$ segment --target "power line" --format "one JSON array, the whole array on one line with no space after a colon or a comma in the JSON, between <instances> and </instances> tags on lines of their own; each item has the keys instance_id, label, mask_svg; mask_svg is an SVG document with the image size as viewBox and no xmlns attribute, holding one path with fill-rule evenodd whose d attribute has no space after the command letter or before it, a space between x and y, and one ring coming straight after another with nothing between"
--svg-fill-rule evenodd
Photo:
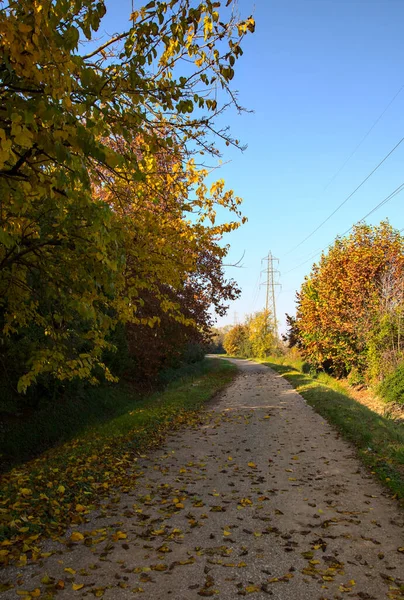
<instances>
[{"instance_id":1,"label":"power line","mask_svg":"<svg viewBox=\"0 0 404 600\"><path fill-rule=\"evenodd\" d=\"M382 112L377 118L372 125L365 134L361 140L356 146L341 166L337 171L331 178L323 189L323 192L326 191L331 184L337 177L344 168L349 161L354 155L376 126L390 107L401 92L404 88L404 83L390 101Z\"/></svg>"},{"instance_id":2,"label":"power line","mask_svg":"<svg viewBox=\"0 0 404 600\"><path fill-rule=\"evenodd\" d=\"M403 191L404 187L404 183L399 186L374 207L363 217L354 224L360 223L363 221L377 210ZM318 250L307 259L298 265L283 274L286 275L295 270L299 268L305 264L310 261L324 250ZM338 237L343 237L353 229L354 225L353 225ZM328 248L332 245L330 244L326 247ZM404 227L400 232L404 231Z\"/></svg>"},{"instance_id":3,"label":"power line","mask_svg":"<svg viewBox=\"0 0 404 600\"><path fill-rule=\"evenodd\" d=\"M286 275L295 270L299 268L305 264L310 261L323 251L322 249L318 251L317 251L310 257L298 265L294 267L282 275Z\"/></svg>"},{"instance_id":4,"label":"power line","mask_svg":"<svg viewBox=\"0 0 404 600\"><path fill-rule=\"evenodd\" d=\"M404 183L403 183L395 189L390 195L385 198L378 204L373 208L361 219L356 223L360 223L363 221L367 218L377 210L387 203L397 195L404 189ZM346 235L346 233L347 233L353 229L352 225L347 231L342 234L342 236Z\"/></svg>"},{"instance_id":5,"label":"power line","mask_svg":"<svg viewBox=\"0 0 404 600\"><path fill-rule=\"evenodd\" d=\"M332 213L323 221L307 236L303 240L284 255L285 256L289 254L295 250L314 235L323 225L327 222L349 201L353 196L369 179L380 167L393 153L401 144L404 140L404 136L389 152L377 165L366 177L354 190L348 197L344 199Z\"/></svg>"}]
</instances>

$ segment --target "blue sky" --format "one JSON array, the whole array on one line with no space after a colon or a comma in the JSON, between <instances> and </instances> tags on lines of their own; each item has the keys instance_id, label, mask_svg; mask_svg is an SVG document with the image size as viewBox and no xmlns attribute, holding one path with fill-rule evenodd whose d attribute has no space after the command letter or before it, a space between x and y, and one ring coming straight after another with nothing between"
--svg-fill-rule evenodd
<instances>
[{"instance_id":1,"label":"blue sky","mask_svg":"<svg viewBox=\"0 0 404 600\"><path fill-rule=\"evenodd\" d=\"M282 327L285 312L293 313L295 292L310 269L311 260L298 267L316 251L327 246L404 181L404 142L357 193L313 236L293 252L287 253L325 219L357 186L404 135L404 89L398 96L345 167L325 190L328 183L404 83L403 54L404 1L399 0L275 0L239 0L242 17L253 13L256 20L256 32L245 40L244 55L236 65L234 88L238 90L240 103L255 112L240 116L231 110L223 121L230 125L234 135L249 147L244 153L226 149L220 177L244 199L244 213L249 219L247 224L226 239L231 245L230 262L238 260L244 251L243 269L228 268L228 274L237 279L243 293L240 299L232 304L228 315L219 324L233 322L235 311L240 321L245 314L261 309L264 303L264 288L257 294L261 260L270 250L278 258L282 291L277 298L277 310ZM404 191L367 220L374 224L388 216L392 225L401 230L404 226ZM130 5L130 0L107 1L110 11L106 23L111 22Z\"/></svg>"}]
</instances>

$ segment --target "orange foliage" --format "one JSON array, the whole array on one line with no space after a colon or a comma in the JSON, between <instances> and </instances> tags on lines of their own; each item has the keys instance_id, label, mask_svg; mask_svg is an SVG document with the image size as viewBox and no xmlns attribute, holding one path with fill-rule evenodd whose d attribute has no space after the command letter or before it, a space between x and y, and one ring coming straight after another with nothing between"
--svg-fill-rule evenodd
<instances>
[{"instance_id":1,"label":"orange foliage","mask_svg":"<svg viewBox=\"0 0 404 600\"><path fill-rule=\"evenodd\" d=\"M402 280L404 273L404 238L386 222L382 222L379 226L373 227L363 224L355 226L352 233L343 239L338 238L327 254L323 254L318 265L314 265L311 274L306 278L298 295L297 326L305 358L316 367L325 368L339 375L347 374L353 367L363 371L366 364L367 342L377 316L382 294L382 280L386 273L397 280Z\"/></svg>"}]
</instances>

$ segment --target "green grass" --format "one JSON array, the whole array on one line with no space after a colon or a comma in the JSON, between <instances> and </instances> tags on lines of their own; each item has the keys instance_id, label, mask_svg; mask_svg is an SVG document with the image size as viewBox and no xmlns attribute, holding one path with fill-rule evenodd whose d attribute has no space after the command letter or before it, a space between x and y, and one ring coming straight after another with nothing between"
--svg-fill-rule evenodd
<instances>
[{"instance_id":1,"label":"green grass","mask_svg":"<svg viewBox=\"0 0 404 600\"><path fill-rule=\"evenodd\" d=\"M378 392L386 403L393 403L404 406L404 364L401 364L393 373L389 374L379 386L378 388Z\"/></svg>"},{"instance_id":2,"label":"green grass","mask_svg":"<svg viewBox=\"0 0 404 600\"><path fill-rule=\"evenodd\" d=\"M343 437L351 442L357 447L359 455L362 460L393 493L399 499L404 500L404 425L398 422L380 415L374 412L350 396L348 391L335 379L323 373L314 378L301 372L302 362L275 358L271 357L261 363L266 364L286 378L314 409L336 427Z\"/></svg>"},{"instance_id":3,"label":"green grass","mask_svg":"<svg viewBox=\"0 0 404 600\"><path fill-rule=\"evenodd\" d=\"M17 417L9 414L0 426L0 471L6 471L40 454L56 445L60 445L92 427L98 427L102 431L102 423L106 424L107 429L113 427L118 431L136 425L138 420L144 422L152 407L156 405L158 398L163 397L165 401L174 402L170 395L179 392L178 402L188 406L186 399L182 397L182 389L188 389L187 384L192 385L195 379L209 374L213 375L212 386L219 385L222 378L226 381L234 367L222 361L205 360L198 363L187 365L170 373L171 382L166 389L165 396L158 393L147 396L143 395L131 385L123 380L117 384L88 387L75 395L71 395L54 403L49 402L41 405L37 410L28 411ZM129 411L134 408L147 407L146 413L137 413L133 419L128 418ZM198 403L198 392L203 390L205 386L200 390L193 389L189 401ZM206 391L210 394L210 383Z\"/></svg>"},{"instance_id":4,"label":"green grass","mask_svg":"<svg viewBox=\"0 0 404 600\"><path fill-rule=\"evenodd\" d=\"M28 560L36 556L37 537L63 535L69 525L82 522L83 516L99 506L102 499L132 488L138 476L136 464L138 456L161 444L167 433L183 425L200 427L201 415L200 410L204 404L233 380L237 373L237 367L223 360L205 359L182 372L182 377L172 382L163 390L141 399L132 396L126 386L119 390L118 406L114 409L122 413L113 418L84 427L84 422L80 423L81 433L72 439L47 451L31 461L21 464L2 476L0 482L0 541L8 540L9 544L0 561L5 563L21 560L21 553L26 553Z\"/></svg>"}]
</instances>

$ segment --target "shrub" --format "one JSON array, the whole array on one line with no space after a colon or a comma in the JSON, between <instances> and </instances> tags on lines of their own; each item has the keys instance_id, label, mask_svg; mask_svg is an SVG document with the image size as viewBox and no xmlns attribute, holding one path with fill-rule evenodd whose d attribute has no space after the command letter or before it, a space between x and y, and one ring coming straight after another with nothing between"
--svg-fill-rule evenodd
<instances>
[{"instance_id":1,"label":"shrub","mask_svg":"<svg viewBox=\"0 0 404 600\"><path fill-rule=\"evenodd\" d=\"M404 237L385 221L378 226L372 227L365 224L356 225L350 235L336 240L327 253L323 253L319 263L314 265L310 274L305 279L297 296L297 320L288 319L289 334L297 337L304 359L318 368L338 377L344 377L354 368L364 373L369 364L368 377L372 380L387 375L384 364L393 369L398 365L401 352L404 297Z\"/></svg>"},{"instance_id":2,"label":"shrub","mask_svg":"<svg viewBox=\"0 0 404 600\"><path fill-rule=\"evenodd\" d=\"M187 364L191 364L196 363L203 360L205 355L205 349L203 345L199 343L195 342L188 342L184 348L182 354L181 358L183 362Z\"/></svg>"},{"instance_id":3,"label":"shrub","mask_svg":"<svg viewBox=\"0 0 404 600\"><path fill-rule=\"evenodd\" d=\"M348 375L347 379L350 386L360 386L365 384L365 379L363 373L358 369L354 367L354 369L353 367Z\"/></svg>"},{"instance_id":4,"label":"shrub","mask_svg":"<svg viewBox=\"0 0 404 600\"><path fill-rule=\"evenodd\" d=\"M386 377L382 383L378 386L378 392L383 399L387 402L393 402L404 406L404 363L402 363L395 371Z\"/></svg>"},{"instance_id":5,"label":"shrub","mask_svg":"<svg viewBox=\"0 0 404 600\"><path fill-rule=\"evenodd\" d=\"M248 329L246 325L236 325L226 333L223 344L226 352L228 355L243 356L251 356L251 351L249 347L248 333Z\"/></svg>"},{"instance_id":6,"label":"shrub","mask_svg":"<svg viewBox=\"0 0 404 600\"><path fill-rule=\"evenodd\" d=\"M251 356L261 358L261 359L271 355L276 350L277 342L273 327L274 325L269 311L263 310L252 315L247 319L248 335L248 340L250 348ZM247 353L246 356L250 356Z\"/></svg>"}]
</instances>

